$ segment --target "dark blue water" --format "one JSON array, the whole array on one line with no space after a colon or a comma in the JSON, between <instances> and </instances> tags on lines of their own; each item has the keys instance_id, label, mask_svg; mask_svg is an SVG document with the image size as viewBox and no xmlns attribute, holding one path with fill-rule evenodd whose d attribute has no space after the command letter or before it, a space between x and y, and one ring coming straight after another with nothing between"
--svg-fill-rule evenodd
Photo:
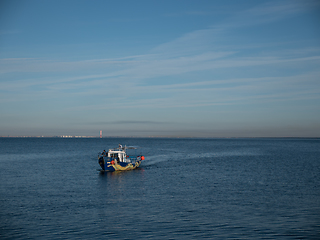
<instances>
[{"instance_id":1,"label":"dark blue water","mask_svg":"<svg viewBox=\"0 0 320 240\"><path fill-rule=\"evenodd\" d=\"M32 138L0 138L0 239L185 239L224 239L228 238L243 239L319 239L320 233L320 139L143 139L139 138L90 139ZM129 145L140 145L146 158L140 169L127 172L100 174L98 170L97 154L104 149L116 147L119 143Z\"/></svg>"}]
</instances>

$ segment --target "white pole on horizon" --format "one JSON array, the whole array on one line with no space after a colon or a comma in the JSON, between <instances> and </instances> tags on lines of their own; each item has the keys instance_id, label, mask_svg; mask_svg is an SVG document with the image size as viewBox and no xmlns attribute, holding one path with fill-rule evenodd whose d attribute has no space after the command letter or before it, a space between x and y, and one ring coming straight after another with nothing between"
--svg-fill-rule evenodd
<instances>
[{"instance_id":1,"label":"white pole on horizon","mask_svg":"<svg viewBox=\"0 0 320 240\"><path fill-rule=\"evenodd\" d=\"M100 138L102 138L102 130L100 130Z\"/></svg>"}]
</instances>

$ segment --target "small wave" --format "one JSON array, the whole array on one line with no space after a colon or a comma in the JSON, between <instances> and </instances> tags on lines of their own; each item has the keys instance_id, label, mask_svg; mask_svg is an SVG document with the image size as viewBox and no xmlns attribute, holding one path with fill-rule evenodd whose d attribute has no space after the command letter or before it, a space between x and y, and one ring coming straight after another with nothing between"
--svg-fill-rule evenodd
<instances>
[{"instance_id":1,"label":"small wave","mask_svg":"<svg viewBox=\"0 0 320 240\"><path fill-rule=\"evenodd\" d=\"M229 152L223 151L225 152L216 152L198 153L189 154L185 157L190 158L207 158L224 157L241 156L256 156L261 154L256 151L227 151Z\"/></svg>"}]
</instances>

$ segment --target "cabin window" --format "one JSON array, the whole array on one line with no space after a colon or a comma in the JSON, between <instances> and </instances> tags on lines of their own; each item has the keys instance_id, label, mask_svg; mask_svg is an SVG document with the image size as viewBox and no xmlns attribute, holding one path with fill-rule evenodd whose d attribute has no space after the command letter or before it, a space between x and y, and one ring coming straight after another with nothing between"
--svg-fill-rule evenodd
<instances>
[{"instance_id":1,"label":"cabin window","mask_svg":"<svg viewBox=\"0 0 320 240\"><path fill-rule=\"evenodd\" d=\"M111 157L117 159L118 158L118 154L117 153L113 153L112 155L111 153Z\"/></svg>"}]
</instances>

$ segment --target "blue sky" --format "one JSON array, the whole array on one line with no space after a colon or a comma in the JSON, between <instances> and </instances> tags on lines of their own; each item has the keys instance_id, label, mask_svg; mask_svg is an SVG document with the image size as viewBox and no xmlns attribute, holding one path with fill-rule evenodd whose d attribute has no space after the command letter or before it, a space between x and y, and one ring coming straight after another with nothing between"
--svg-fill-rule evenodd
<instances>
[{"instance_id":1,"label":"blue sky","mask_svg":"<svg viewBox=\"0 0 320 240\"><path fill-rule=\"evenodd\" d=\"M59 1L35 0L26 1L0 1L0 136L75 135L98 136L101 129L104 136L232 137L320 137L320 3L316 1L225 1L184 1L180 0L148 1Z\"/></svg>"}]
</instances>

